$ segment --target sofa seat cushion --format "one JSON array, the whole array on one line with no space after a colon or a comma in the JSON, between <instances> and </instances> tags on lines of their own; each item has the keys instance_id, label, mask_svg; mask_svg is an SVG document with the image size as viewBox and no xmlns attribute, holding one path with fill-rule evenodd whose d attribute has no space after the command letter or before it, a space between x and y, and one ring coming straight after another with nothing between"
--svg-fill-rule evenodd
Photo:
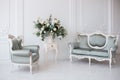
<instances>
[{"instance_id":1,"label":"sofa seat cushion","mask_svg":"<svg viewBox=\"0 0 120 80\"><path fill-rule=\"evenodd\" d=\"M89 55L89 50L85 49L73 49L72 52L72 54L85 55Z\"/></svg>"},{"instance_id":2,"label":"sofa seat cushion","mask_svg":"<svg viewBox=\"0 0 120 80\"><path fill-rule=\"evenodd\" d=\"M82 49L78 48L80 49L74 49L72 50L72 54L81 55L91 56L104 57L109 57L108 51L104 50L99 50L95 49L97 50L93 49L92 50L86 49Z\"/></svg>"},{"instance_id":3,"label":"sofa seat cushion","mask_svg":"<svg viewBox=\"0 0 120 80\"><path fill-rule=\"evenodd\" d=\"M90 57L91 56L104 57L109 57L109 55L107 51L101 51L103 50L99 51L93 50L89 52Z\"/></svg>"},{"instance_id":4,"label":"sofa seat cushion","mask_svg":"<svg viewBox=\"0 0 120 80\"><path fill-rule=\"evenodd\" d=\"M11 59L12 57L12 62L17 63L25 64L29 64L30 62L30 57L26 57L18 56L12 56ZM37 53L32 53L32 62L36 62L34 61L38 60L39 56L38 57Z\"/></svg>"}]
</instances>

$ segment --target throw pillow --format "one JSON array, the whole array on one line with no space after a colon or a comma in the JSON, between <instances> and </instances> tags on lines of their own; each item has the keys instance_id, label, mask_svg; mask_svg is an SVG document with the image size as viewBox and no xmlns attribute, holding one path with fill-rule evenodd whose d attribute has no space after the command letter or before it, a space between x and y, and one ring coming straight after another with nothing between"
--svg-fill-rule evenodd
<instances>
[{"instance_id":1,"label":"throw pillow","mask_svg":"<svg viewBox=\"0 0 120 80\"><path fill-rule=\"evenodd\" d=\"M20 39L15 38L13 39L12 40L12 50L18 50L22 49L22 44L21 46L22 40Z\"/></svg>"}]
</instances>

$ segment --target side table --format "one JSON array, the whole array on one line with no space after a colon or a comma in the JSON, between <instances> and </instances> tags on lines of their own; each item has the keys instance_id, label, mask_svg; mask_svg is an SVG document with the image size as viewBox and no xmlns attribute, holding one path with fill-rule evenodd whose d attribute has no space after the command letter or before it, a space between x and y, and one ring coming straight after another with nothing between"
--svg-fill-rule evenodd
<instances>
[{"instance_id":1,"label":"side table","mask_svg":"<svg viewBox=\"0 0 120 80\"><path fill-rule=\"evenodd\" d=\"M45 56L47 59L48 62L48 55L49 51L54 50L55 50L55 62L57 59L58 51L58 47L56 42L46 42L45 45L45 53L46 55Z\"/></svg>"}]
</instances>

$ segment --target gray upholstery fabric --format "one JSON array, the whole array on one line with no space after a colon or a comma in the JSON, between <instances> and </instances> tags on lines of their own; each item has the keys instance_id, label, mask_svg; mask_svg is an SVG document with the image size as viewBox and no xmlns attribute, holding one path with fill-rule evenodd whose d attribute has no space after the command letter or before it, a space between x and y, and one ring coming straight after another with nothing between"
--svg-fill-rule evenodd
<instances>
[{"instance_id":1,"label":"gray upholstery fabric","mask_svg":"<svg viewBox=\"0 0 120 80\"><path fill-rule=\"evenodd\" d=\"M80 42L73 42L68 44L72 46L72 48L79 48L79 46Z\"/></svg>"},{"instance_id":2,"label":"gray upholstery fabric","mask_svg":"<svg viewBox=\"0 0 120 80\"><path fill-rule=\"evenodd\" d=\"M22 44L22 39L19 35L16 39L14 36L9 35L10 50L11 56L11 60L13 63L22 64L27 64L31 65L31 60L32 58L32 63L33 63L38 60L39 60L39 46L37 45L32 45L24 46L20 45Z\"/></svg>"},{"instance_id":3,"label":"gray upholstery fabric","mask_svg":"<svg viewBox=\"0 0 120 80\"><path fill-rule=\"evenodd\" d=\"M11 54L11 58L12 62L17 63L25 64L29 64L30 62L30 53L32 53L32 62L34 62L39 59L39 46L37 45L31 45L27 46L23 46L21 50L14 50Z\"/></svg>"},{"instance_id":4,"label":"gray upholstery fabric","mask_svg":"<svg viewBox=\"0 0 120 80\"><path fill-rule=\"evenodd\" d=\"M17 56L14 55L10 57L12 57L12 62L17 63L25 64L29 64L30 62L30 57L27 57ZM37 53L32 53L32 62L36 62L34 61L38 60L39 57L38 57Z\"/></svg>"},{"instance_id":5,"label":"gray upholstery fabric","mask_svg":"<svg viewBox=\"0 0 120 80\"><path fill-rule=\"evenodd\" d=\"M17 40L19 39L16 38L12 39L12 50L18 50L22 49L21 42L22 44L22 40Z\"/></svg>"},{"instance_id":6,"label":"gray upholstery fabric","mask_svg":"<svg viewBox=\"0 0 120 80\"><path fill-rule=\"evenodd\" d=\"M95 50L93 50L89 51L91 50L78 49L73 49L72 52L72 54L82 55L91 56L106 57L109 57L109 55L107 51L104 51L100 50L102 51L98 50L99 51Z\"/></svg>"},{"instance_id":7,"label":"gray upholstery fabric","mask_svg":"<svg viewBox=\"0 0 120 80\"><path fill-rule=\"evenodd\" d=\"M90 45L94 47L94 46L103 47L105 45L106 41L106 37L100 34L93 34L95 35L91 35L89 38L89 41Z\"/></svg>"},{"instance_id":8,"label":"gray upholstery fabric","mask_svg":"<svg viewBox=\"0 0 120 80\"><path fill-rule=\"evenodd\" d=\"M116 39L117 41L116 37L113 37L109 36L108 39L108 43L104 49L105 50L110 50L108 49L113 48L113 50L114 52L117 48L117 46L115 45Z\"/></svg>"},{"instance_id":9,"label":"gray upholstery fabric","mask_svg":"<svg viewBox=\"0 0 120 80\"><path fill-rule=\"evenodd\" d=\"M37 53L38 53L39 46L37 45L31 45L27 46L23 46L22 49L25 50L30 50L30 52Z\"/></svg>"},{"instance_id":10,"label":"gray upholstery fabric","mask_svg":"<svg viewBox=\"0 0 120 80\"><path fill-rule=\"evenodd\" d=\"M15 51L11 54L14 56L27 57L31 56L30 55L30 50L13 50Z\"/></svg>"},{"instance_id":11,"label":"gray upholstery fabric","mask_svg":"<svg viewBox=\"0 0 120 80\"><path fill-rule=\"evenodd\" d=\"M108 37L108 41L105 47L101 49L90 48L92 47L88 46L87 41L88 37L83 35L80 35L79 38L80 38L80 42L71 42L71 44L70 44L72 48L71 51L73 52L71 52L74 56L74 54L77 55L92 56L107 58L110 56L109 52L111 47L112 49L112 54L113 52L116 53L115 51L117 50L117 45L116 47L115 43L117 39L116 38L118 37L114 36L106 36ZM101 35L95 35L97 34L90 36L90 42L93 46L97 46L101 47L105 45L106 41L106 37L105 37Z\"/></svg>"},{"instance_id":12,"label":"gray upholstery fabric","mask_svg":"<svg viewBox=\"0 0 120 80\"><path fill-rule=\"evenodd\" d=\"M85 48L86 49L90 48L88 45L87 41L88 37L85 35L80 35L79 38L80 43L79 46L81 48Z\"/></svg>"}]
</instances>

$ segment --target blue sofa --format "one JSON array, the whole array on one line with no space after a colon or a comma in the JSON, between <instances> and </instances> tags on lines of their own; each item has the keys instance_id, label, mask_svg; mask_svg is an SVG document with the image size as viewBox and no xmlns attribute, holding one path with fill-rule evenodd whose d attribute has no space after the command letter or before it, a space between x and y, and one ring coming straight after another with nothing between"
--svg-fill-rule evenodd
<instances>
[{"instance_id":1,"label":"blue sofa","mask_svg":"<svg viewBox=\"0 0 120 80\"><path fill-rule=\"evenodd\" d=\"M117 46L118 36L110 35L106 35L102 33L94 32L96 33L88 34L79 34L78 37L79 41L73 42L72 41L69 45L70 49L70 59L72 62L72 57L79 58L77 59L88 58L89 60L89 66L91 63L91 59L94 59L100 61L108 60L109 62L109 67L111 68L112 59L113 60L115 60L115 55L117 48Z\"/></svg>"}]
</instances>

